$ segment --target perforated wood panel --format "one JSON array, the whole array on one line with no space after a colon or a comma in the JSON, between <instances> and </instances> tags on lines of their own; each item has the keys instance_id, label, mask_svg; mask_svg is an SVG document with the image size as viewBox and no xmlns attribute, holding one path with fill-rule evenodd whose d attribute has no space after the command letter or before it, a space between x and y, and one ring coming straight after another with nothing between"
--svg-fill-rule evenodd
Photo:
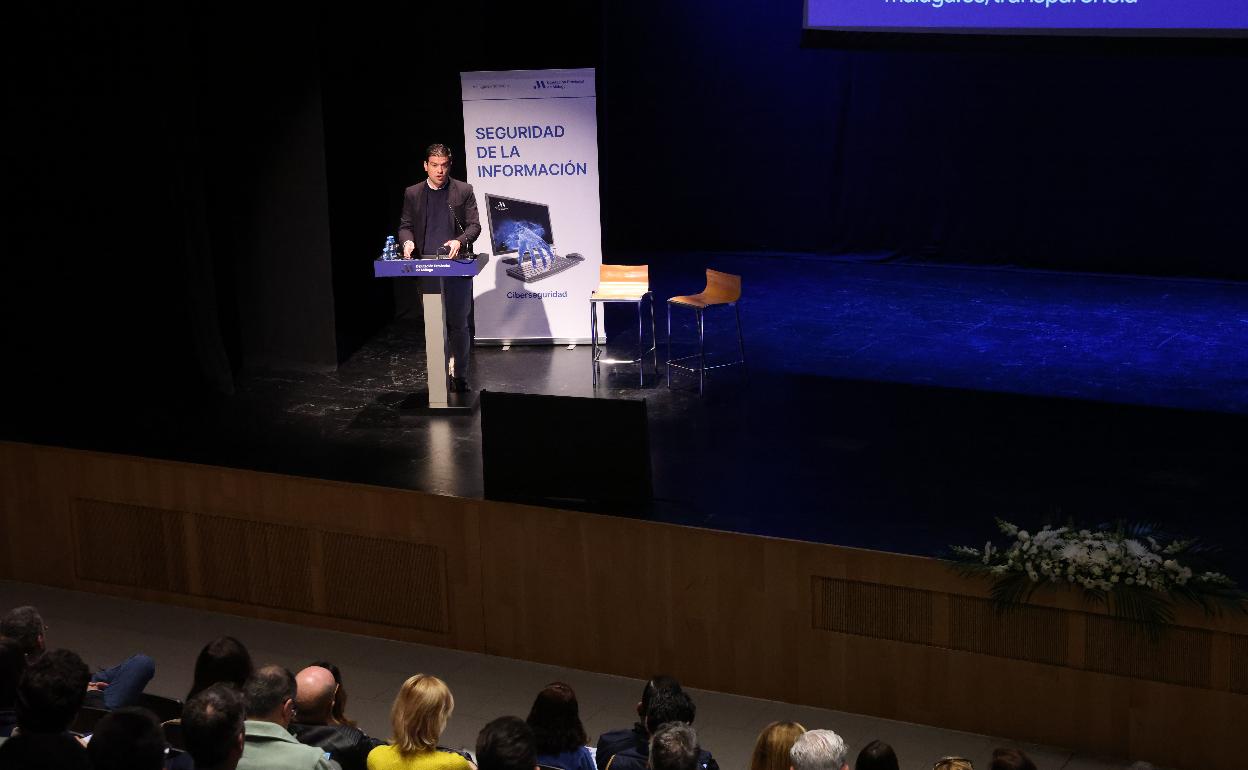
<instances>
[{"instance_id":1,"label":"perforated wood panel","mask_svg":"<svg viewBox=\"0 0 1248 770\"><path fill-rule=\"evenodd\" d=\"M1248 637L1235 635L1230 637L1229 655L1230 691L1242 694L1248 694Z\"/></svg>"},{"instance_id":2,"label":"perforated wood panel","mask_svg":"<svg viewBox=\"0 0 1248 770\"><path fill-rule=\"evenodd\" d=\"M1150 639L1137 625L1105 617L1088 615L1085 642L1085 668L1095 671L1196 687L1210 688L1211 684L1212 632L1170 625L1158 639Z\"/></svg>"},{"instance_id":3,"label":"perforated wood panel","mask_svg":"<svg viewBox=\"0 0 1248 770\"><path fill-rule=\"evenodd\" d=\"M312 540L320 534L311 530L282 525L212 516L197 515L192 517L197 536L201 591L204 596L277 608L311 612L315 610L312 592Z\"/></svg>"},{"instance_id":4,"label":"perforated wood panel","mask_svg":"<svg viewBox=\"0 0 1248 770\"><path fill-rule=\"evenodd\" d=\"M815 576L813 580L814 612L814 627L819 629L920 644L933 644L933 621L932 592Z\"/></svg>"},{"instance_id":5,"label":"perforated wood panel","mask_svg":"<svg viewBox=\"0 0 1248 770\"><path fill-rule=\"evenodd\" d=\"M1017 608L1000 614L994 607L991 601L970 597L951 595L949 599L949 640L950 648L1009 658L1056 665L1068 665L1067 641L1069 613L1053 609L1033 607Z\"/></svg>"},{"instance_id":6,"label":"perforated wood panel","mask_svg":"<svg viewBox=\"0 0 1248 770\"><path fill-rule=\"evenodd\" d=\"M326 612L331 615L443 633L449 632L449 614L445 554L441 549L426 545L367 537L340 535L326 540L324 564Z\"/></svg>"},{"instance_id":7,"label":"perforated wood panel","mask_svg":"<svg viewBox=\"0 0 1248 770\"><path fill-rule=\"evenodd\" d=\"M186 564L186 540L182 514L178 512L90 499L74 499L72 507L75 565L75 573L78 578L117 585L182 593L189 591Z\"/></svg>"}]
</instances>

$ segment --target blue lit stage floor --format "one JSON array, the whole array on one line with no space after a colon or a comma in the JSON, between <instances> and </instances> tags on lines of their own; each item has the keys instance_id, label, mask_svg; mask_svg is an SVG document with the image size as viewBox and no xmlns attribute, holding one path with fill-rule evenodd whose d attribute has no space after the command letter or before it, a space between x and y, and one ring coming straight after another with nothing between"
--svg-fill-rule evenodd
<instances>
[{"instance_id":1,"label":"blue lit stage floor","mask_svg":"<svg viewBox=\"0 0 1248 770\"><path fill-rule=\"evenodd\" d=\"M871 263L781 256L678 255L614 260L649 262L657 297L698 291L707 265L744 276L742 312L749 368L712 375L702 399L679 377L680 389L638 388L633 367L610 368L597 396L648 400L656 500L649 517L660 521L916 554L936 554L951 543L982 543L992 532L994 515L1034 526L1042 520L1152 520L1223 544L1227 570L1248 583L1248 547L1240 534L1248 487L1248 284ZM395 320L332 374L274 373L245 377L232 399L137 403L79 414L11 406L4 437L478 497L482 495L479 417L401 423L392 405L424 382L422 330L418 318ZM474 386L494 390L592 396L588 346L579 348L477 348ZM630 308L607 318L613 352L630 353L636 341ZM708 319L708 337L730 352L736 337L729 313ZM680 314L674 337L692 341L691 314Z\"/></svg>"}]
</instances>

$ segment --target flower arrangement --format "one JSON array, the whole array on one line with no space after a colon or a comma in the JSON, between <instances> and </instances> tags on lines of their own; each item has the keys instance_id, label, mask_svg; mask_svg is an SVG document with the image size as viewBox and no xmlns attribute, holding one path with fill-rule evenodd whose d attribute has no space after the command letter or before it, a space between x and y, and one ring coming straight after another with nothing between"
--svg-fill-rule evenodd
<instances>
[{"instance_id":1,"label":"flower arrangement","mask_svg":"<svg viewBox=\"0 0 1248 770\"><path fill-rule=\"evenodd\" d=\"M1150 624L1165 624L1173 621L1173 606L1175 599L1198 605L1209 615L1217 615L1224 606L1248 613L1248 596L1225 574L1204 568L1206 559L1214 550L1193 539L1168 539L1149 525L1120 525L1086 528L1045 526L1033 534L1005 520L997 519L998 528L1010 541L1000 548L989 539L982 548L952 546L953 556L961 572L993 578L992 597L1000 609L1024 603L1040 587L1049 585L1080 589L1090 601L1107 605L1112 615L1125 619Z\"/></svg>"}]
</instances>

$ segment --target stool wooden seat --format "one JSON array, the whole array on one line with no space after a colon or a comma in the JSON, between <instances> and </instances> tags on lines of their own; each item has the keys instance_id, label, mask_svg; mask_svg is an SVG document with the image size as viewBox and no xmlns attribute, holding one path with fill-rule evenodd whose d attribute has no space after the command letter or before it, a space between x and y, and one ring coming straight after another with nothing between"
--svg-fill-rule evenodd
<instances>
[{"instance_id":1,"label":"stool wooden seat","mask_svg":"<svg viewBox=\"0 0 1248 770\"><path fill-rule=\"evenodd\" d=\"M714 369L746 363L738 302L741 298L741 279L738 275L706 269L706 286L703 291L696 294L676 296L668 299L667 312L668 328L667 385L671 385L671 369L676 368L699 374L699 395L704 392L705 372L709 369ZM707 366L705 352L704 311L715 306L733 307L736 318L739 358L734 361ZM673 305L692 308L695 312L698 331L698 354L673 359L671 355L671 310ZM682 363L693 358L699 359L696 367Z\"/></svg>"},{"instance_id":2,"label":"stool wooden seat","mask_svg":"<svg viewBox=\"0 0 1248 770\"><path fill-rule=\"evenodd\" d=\"M644 388L644 359L646 351L652 354L654 371L657 379L657 341L655 337L654 305L653 296L649 286L648 265L614 265L602 264L600 268L600 284L590 297L592 362L594 387L600 382L600 363L637 363L639 371L639 384ZM636 305L638 329L637 356L634 360L618 360L602 359L604 348L598 344L597 314L596 303L632 303ZM643 349L644 342L643 329L642 304L648 297L650 304L651 345L648 350Z\"/></svg>"}]
</instances>

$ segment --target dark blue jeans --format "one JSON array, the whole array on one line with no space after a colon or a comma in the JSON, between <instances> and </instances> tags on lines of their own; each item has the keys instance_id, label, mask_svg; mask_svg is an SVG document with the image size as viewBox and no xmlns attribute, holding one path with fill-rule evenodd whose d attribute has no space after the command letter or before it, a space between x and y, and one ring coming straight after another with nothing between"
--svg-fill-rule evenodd
<instances>
[{"instance_id":1,"label":"dark blue jeans","mask_svg":"<svg viewBox=\"0 0 1248 770\"><path fill-rule=\"evenodd\" d=\"M106 682L109 686L100 691L87 692L86 705L111 709L139 705L139 697L148 683L153 678L155 671L154 661L147 655L137 654L117 665L97 672L91 678L91 682Z\"/></svg>"}]
</instances>

